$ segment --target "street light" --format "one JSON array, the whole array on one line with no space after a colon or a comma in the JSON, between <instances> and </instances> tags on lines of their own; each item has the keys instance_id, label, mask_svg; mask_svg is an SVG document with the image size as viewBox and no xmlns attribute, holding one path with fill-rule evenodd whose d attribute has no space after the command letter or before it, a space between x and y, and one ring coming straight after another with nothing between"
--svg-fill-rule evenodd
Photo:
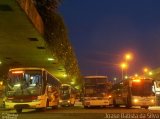
<instances>
[{"instance_id":1,"label":"street light","mask_svg":"<svg viewBox=\"0 0 160 119\"><path fill-rule=\"evenodd\" d=\"M148 68L144 68L143 71L145 73L147 73L149 71Z\"/></svg>"},{"instance_id":2,"label":"street light","mask_svg":"<svg viewBox=\"0 0 160 119\"><path fill-rule=\"evenodd\" d=\"M131 53L127 53L126 55L125 53L125 60L128 61L132 60L133 57Z\"/></svg>"},{"instance_id":3,"label":"street light","mask_svg":"<svg viewBox=\"0 0 160 119\"><path fill-rule=\"evenodd\" d=\"M120 66L122 70L122 81L123 79L124 75L123 77L124 73L123 75L124 69L125 69L129 66L124 62L123 63L122 62Z\"/></svg>"},{"instance_id":4,"label":"street light","mask_svg":"<svg viewBox=\"0 0 160 119\"><path fill-rule=\"evenodd\" d=\"M114 80L114 83L116 83L117 78L115 76L113 80Z\"/></svg>"},{"instance_id":5,"label":"street light","mask_svg":"<svg viewBox=\"0 0 160 119\"><path fill-rule=\"evenodd\" d=\"M150 70L149 75L150 76L154 75L153 74Z\"/></svg>"}]
</instances>

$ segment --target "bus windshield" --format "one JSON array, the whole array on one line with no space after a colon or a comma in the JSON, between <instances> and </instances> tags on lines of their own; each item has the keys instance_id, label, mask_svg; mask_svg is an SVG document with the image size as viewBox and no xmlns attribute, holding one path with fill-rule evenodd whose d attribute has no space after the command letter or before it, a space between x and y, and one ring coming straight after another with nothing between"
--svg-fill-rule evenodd
<instances>
[{"instance_id":1,"label":"bus windshield","mask_svg":"<svg viewBox=\"0 0 160 119\"><path fill-rule=\"evenodd\" d=\"M153 82L151 81L146 80L142 80L138 82L136 82L132 81L132 85L131 89L132 95L137 96L150 96L154 94L152 90Z\"/></svg>"},{"instance_id":2,"label":"bus windshield","mask_svg":"<svg viewBox=\"0 0 160 119\"><path fill-rule=\"evenodd\" d=\"M106 78L85 78L84 81L84 88L85 88L84 92L84 96L89 97L103 97L107 94L109 86L108 87Z\"/></svg>"},{"instance_id":3,"label":"bus windshield","mask_svg":"<svg viewBox=\"0 0 160 119\"><path fill-rule=\"evenodd\" d=\"M85 96L90 97L103 97L107 91L106 92L106 88L105 84L103 85L104 84L98 85L99 84L96 85L92 86L94 85L90 86L85 86Z\"/></svg>"},{"instance_id":4,"label":"bus windshield","mask_svg":"<svg viewBox=\"0 0 160 119\"><path fill-rule=\"evenodd\" d=\"M60 97L62 100L66 100L70 98L70 87L68 86L64 86L60 88Z\"/></svg>"},{"instance_id":5,"label":"bus windshield","mask_svg":"<svg viewBox=\"0 0 160 119\"><path fill-rule=\"evenodd\" d=\"M8 89L6 93L7 96L13 96L30 95L40 95L42 83L42 71L40 70L27 70L23 71L10 71L9 74L7 82L7 89Z\"/></svg>"}]
</instances>

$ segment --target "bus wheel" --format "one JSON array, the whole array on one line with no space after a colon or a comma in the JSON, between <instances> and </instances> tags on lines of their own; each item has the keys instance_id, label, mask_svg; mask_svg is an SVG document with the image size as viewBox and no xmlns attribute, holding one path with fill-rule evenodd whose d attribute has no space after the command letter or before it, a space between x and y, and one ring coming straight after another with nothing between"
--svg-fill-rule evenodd
<instances>
[{"instance_id":1,"label":"bus wheel","mask_svg":"<svg viewBox=\"0 0 160 119\"><path fill-rule=\"evenodd\" d=\"M87 107L89 106L84 106L85 109L89 108Z\"/></svg>"},{"instance_id":2,"label":"bus wheel","mask_svg":"<svg viewBox=\"0 0 160 119\"><path fill-rule=\"evenodd\" d=\"M72 104L70 104L73 108L75 104L75 102Z\"/></svg>"},{"instance_id":3,"label":"bus wheel","mask_svg":"<svg viewBox=\"0 0 160 119\"><path fill-rule=\"evenodd\" d=\"M56 106L52 106L52 109L58 109L58 105L54 105Z\"/></svg>"},{"instance_id":4,"label":"bus wheel","mask_svg":"<svg viewBox=\"0 0 160 119\"><path fill-rule=\"evenodd\" d=\"M22 113L22 109L16 109L17 114L18 113Z\"/></svg>"},{"instance_id":5,"label":"bus wheel","mask_svg":"<svg viewBox=\"0 0 160 119\"><path fill-rule=\"evenodd\" d=\"M113 100L113 106L115 107L119 107L121 105L116 104L116 102L117 101Z\"/></svg>"},{"instance_id":6,"label":"bus wheel","mask_svg":"<svg viewBox=\"0 0 160 119\"><path fill-rule=\"evenodd\" d=\"M146 106L143 108L147 109L150 107Z\"/></svg>"},{"instance_id":7,"label":"bus wheel","mask_svg":"<svg viewBox=\"0 0 160 119\"><path fill-rule=\"evenodd\" d=\"M126 108L131 108L131 101L129 97L127 97Z\"/></svg>"}]
</instances>

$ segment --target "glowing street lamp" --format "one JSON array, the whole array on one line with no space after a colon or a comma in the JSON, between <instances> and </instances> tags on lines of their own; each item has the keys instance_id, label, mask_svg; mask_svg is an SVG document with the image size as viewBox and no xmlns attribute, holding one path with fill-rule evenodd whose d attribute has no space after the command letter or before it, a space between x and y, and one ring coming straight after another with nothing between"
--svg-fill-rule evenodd
<instances>
[{"instance_id":1,"label":"glowing street lamp","mask_svg":"<svg viewBox=\"0 0 160 119\"><path fill-rule=\"evenodd\" d=\"M143 71L145 73L147 73L149 71L148 68L144 68Z\"/></svg>"},{"instance_id":2,"label":"glowing street lamp","mask_svg":"<svg viewBox=\"0 0 160 119\"><path fill-rule=\"evenodd\" d=\"M113 80L114 80L114 83L116 83L117 79L115 76Z\"/></svg>"},{"instance_id":3,"label":"glowing street lamp","mask_svg":"<svg viewBox=\"0 0 160 119\"><path fill-rule=\"evenodd\" d=\"M149 75L150 76L154 75L153 74L150 70Z\"/></svg>"},{"instance_id":4,"label":"glowing street lamp","mask_svg":"<svg viewBox=\"0 0 160 119\"><path fill-rule=\"evenodd\" d=\"M133 57L131 53L127 53L126 55L125 53L125 60L128 61L132 60Z\"/></svg>"},{"instance_id":5,"label":"glowing street lamp","mask_svg":"<svg viewBox=\"0 0 160 119\"><path fill-rule=\"evenodd\" d=\"M138 77L138 74L133 75L136 77Z\"/></svg>"}]
</instances>

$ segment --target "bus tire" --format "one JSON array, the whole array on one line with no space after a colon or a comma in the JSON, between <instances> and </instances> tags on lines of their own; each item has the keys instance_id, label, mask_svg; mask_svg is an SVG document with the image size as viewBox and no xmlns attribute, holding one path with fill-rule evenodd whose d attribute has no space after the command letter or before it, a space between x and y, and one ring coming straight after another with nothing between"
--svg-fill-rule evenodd
<instances>
[{"instance_id":1,"label":"bus tire","mask_svg":"<svg viewBox=\"0 0 160 119\"><path fill-rule=\"evenodd\" d=\"M87 107L89 106L84 106L85 109L89 108Z\"/></svg>"},{"instance_id":2,"label":"bus tire","mask_svg":"<svg viewBox=\"0 0 160 119\"><path fill-rule=\"evenodd\" d=\"M17 114L22 113L22 108L18 109L16 109L16 112L19 113Z\"/></svg>"},{"instance_id":3,"label":"bus tire","mask_svg":"<svg viewBox=\"0 0 160 119\"><path fill-rule=\"evenodd\" d=\"M54 105L56 106L52 106L52 109L58 109L58 105Z\"/></svg>"},{"instance_id":4,"label":"bus tire","mask_svg":"<svg viewBox=\"0 0 160 119\"><path fill-rule=\"evenodd\" d=\"M121 105L116 104L115 98L113 101L113 106L115 107L119 107Z\"/></svg>"},{"instance_id":5,"label":"bus tire","mask_svg":"<svg viewBox=\"0 0 160 119\"><path fill-rule=\"evenodd\" d=\"M131 101L129 97L127 97L126 106L126 108L129 108L127 109L131 108Z\"/></svg>"}]
</instances>

